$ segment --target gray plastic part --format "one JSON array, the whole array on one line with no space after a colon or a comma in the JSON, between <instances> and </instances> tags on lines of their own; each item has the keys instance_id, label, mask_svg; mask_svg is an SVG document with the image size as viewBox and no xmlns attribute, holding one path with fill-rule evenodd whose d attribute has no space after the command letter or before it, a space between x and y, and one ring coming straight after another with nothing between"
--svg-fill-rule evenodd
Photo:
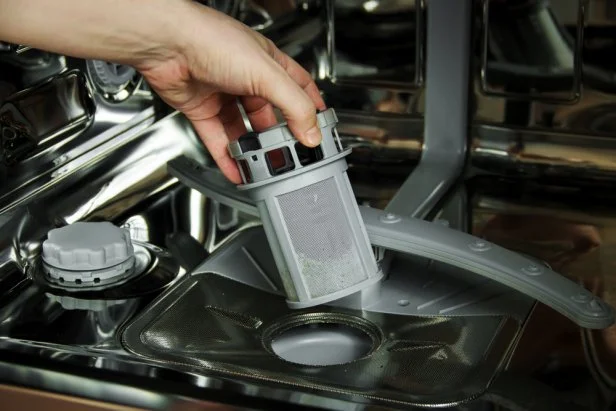
<instances>
[{"instance_id":1,"label":"gray plastic part","mask_svg":"<svg viewBox=\"0 0 616 411\"><path fill-rule=\"evenodd\" d=\"M134 255L134 251L128 230L116 226L108 222L78 222L49 231L48 238L43 244L43 260L49 265L62 270L79 271L101 270L116 266L130 260Z\"/></svg>"},{"instance_id":2,"label":"gray plastic part","mask_svg":"<svg viewBox=\"0 0 616 411\"><path fill-rule=\"evenodd\" d=\"M378 290L378 294L367 299L364 292L333 302L331 305L354 309L360 308L366 311L400 315L421 316L461 316L502 315L512 317L521 322L525 320L536 301L530 297L495 281L474 274L460 268L426 259L392 251L394 258L386 279Z\"/></svg>"},{"instance_id":3,"label":"gray plastic part","mask_svg":"<svg viewBox=\"0 0 616 411\"><path fill-rule=\"evenodd\" d=\"M133 256L127 260L115 266L99 270L81 270L77 271L69 270L64 270L45 264L44 267L52 282L58 283L67 288L84 288L104 286L117 282L133 275L136 260Z\"/></svg>"},{"instance_id":4,"label":"gray plastic part","mask_svg":"<svg viewBox=\"0 0 616 411\"><path fill-rule=\"evenodd\" d=\"M203 166L194 160L184 156L180 156L170 161L167 165L169 173L184 184L193 189L200 192L218 203L223 204L236 209L249 215L260 217L258 209L254 201L245 191L241 191L233 184L217 169Z\"/></svg>"},{"instance_id":5,"label":"gray plastic part","mask_svg":"<svg viewBox=\"0 0 616 411\"><path fill-rule=\"evenodd\" d=\"M326 305L350 309L360 309L366 312L401 315L428 316L468 316L505 315L522 322L526 319L535 303L534 299L495 281L475 275L457 267L432 262L426 259L392 251L396 257L386 280L374 286L374 299L358 303L358 297L365 292L359 293L331 302ZM194 276L206 273L213 273L257 289L276 295L284 295L277 268L262 227L254 227L244 231L219 249L192 272Z\"/></svg>"},{"instance_id":6,"label":"gray plastic part","mask_svg":"<svg viewBox=\"0 0 616 411\"><path fill-rule=\"evenodd\" d=\"M374 286L374 295L367 299L365 297L366 290L332 302L327 304L348 308L362 307L365 311L402 315L432 316L445 315L449 316L508 315L522 322L531 310L535 300L498 282L472 274L465 270L417 257L404 253L392 252L396 257L385 281ZM235 240L225 245L194 271L195 275L206 272L212 272L258 289L276 294L282 294L282 284L264 232L258 227L244 232ZM213 188L210 181L200 180L195 172L187 172L196 168L184 168L179 165L189 166L191 161L181 162L173 160L173 174L184 183L208 195ZM235 189L233 185L225 179L223 185ZM247 207L255 207L249 204L253 201L246 197ZM189 181L184 176L192 176Z\"/></svg>"},{"instance_id":7,"label":"gray plastic part","mask_svg":"<svg viewBox=\"0 0 616 411\"><path fill-rule=\"evenodd\" d=\"M300 144L295 138L285 123L281 123L258 134L258 140L261 148L243 151L239 140L231 142L228 147L229 153L239 164L244 161L250 172L250 180L245 173L245 169L240 166L239 170L244 184L239 186L239 190L255 188L259 186L307 172L318 165L313 164L303 165L296 150L296 145ZM339 155L341 147L337 145L333 137L335 127L337 120L334 109L330 109L317 113L317 120L323 137L319 147L324 159ZM294 167L293 171L284 173L278 176L272 175L267 165L267 153L280 150L286 150L285 156L289 156L288 161L292 161Z\"/></svg>"},{"instance_id":8,"label":"gray plastic part","mask_svg":"<svg viewBox=\"0 0 616 411\"><path fill-rule=\"evenodd\" d=\"M462 172L465 160L468 133L470 74L472 10L473 0L431 0L428 5L426 43L426 85L424 135L422 154L419 164L412 172L389 203L386 210L393 213L424 219L450 189Z\"/></svg>"},{"instance_id":9,"label":"gray plastic part","mask_svg":"<svg viewBox=\"0 0 616 411\"><path fill-rule=\"evenodd\" d=\"M193 275L207 271L269 293L280 295L284 295L283 286L266 236L261 226L245 230L235 239L223 245L199 266L193 271Z\"/></svg>"},{"instance_id":10,"label":"gray plastic part","mask_svg":"<svg viewBox=\"0 0 616 411\"><path fill-rule=\"evenodd\" d=\"M249 192L259 208L259 212L265 231L284 283L290 307L298 309L327 303L357 292L379 281L384 275L378 268L346 174L347 165L343 153L312 165L309 172L292 175L282 179L276 178L274 184L260 185ZM328 293L316 295L309 286L328 283ZM350 244L337 249L343 236ZM314 253L318 247L323 251L318 255L303 251L310 248ZM314 276L318 272L319 279L308 278L310 271ZM300 220L311 221L299 228ZM300 242L306 246L299 250ZM314 208L311 212L309 207L312 203ZM305 240L299 237L314 238Z\"/></svg>"},{"instance_id":11,"label":"gray plastic part","mask_svg":"<svg viewBox=\"0 0 616 411\"><path fill-rule=\"evenodd\" d=\"M407 218L372 208L360 207L361 213L372 244L387 249L424 257L464 269L501 283L533 298L556 310L582 327L600 329L610 327L614 322L614 313L611 307L584 288L544 266L519 254L473 236L433 223L413 218Z\"/></svg>"},{"instance_id":12,"label":"gray plastic part","mask_svg":"<svg viewBox=\"0 0 616 411\"><path fill-rule=\"evenodd\" d=\"M287 123L281 123L259 133L258 138L261 146L263 150L269 150L278 148L287 143L295 144L297 141L287 126ZM338 121L338 119L333 109L329 109L322 112L317 113L317 121L320 128L331 131ZM232 157L236 159L244 159L253 155L257 150L243 152L239 141L234 141L229 144L228 149ZM324 138L321 143L321 148L323 149L325 158L338 153L338 149L332 139Z\"/></svg>"},{"instance_id":13,"label":"gray plastic part","mask_svg":"<svg viewBox=\"0 0 616 411\"><path fill-rule=\"evenodd\" d=\"M239 165L244 184L238 186L238 190L245 191L255 202L283 283L289 307L299 309L327 303L360 291L380 281L383 276L377 265L346 171L348 167L345 158L351 150L343 151L334 138L337 118L332 108L316 114L322 136L321 144L308 155L285 124L278 125L256 135L246 136L258 140L243 145L238 141L230 144L229 151ZM272 155L278 158L272 160L267 154L276 150Z\"/></svg>"},{"instance_id":14,"label":"gray plastic part","mask_svg":"<svg viewBox=\"0 0 616 411\"><path fill-rule=\"evenodd\" d=\"M45 295L51 300L60 304L64 310L72 310L91 311L98 312L106 310L117 305L125 304L127 300L101 300L81 299L68 296L63 296L46 293Z\"/></svg>"},{"instance_id":15,"label":"gray plastic part","mask_svg":"<svg viewBox=\"0 0 616 411\"><path fill-rule=\"evenodd\" d=\"M583 288L537 262L473 236L451 229L438 222L428 222L413 218L387 217L388 213L382 210L359 207L371 244L407 255L416 255L443 262L474 273L527 295L553 308L583 327L592 328L607 328L614 322L613 309ZM417 277L392 287L390 271L389 278L379 289L369 291L373 295L363 300L359 293L341 299L332 304L354 306L359 304L370 310L411 315L431 315L459 313L482 313L491 305L495 311L502 310L503 304L486 301L497 293L503 295L505 291L495 289L494 283L465 283L465 279L456 282L420 281ZM240 192L226 179L205 179L209 174L191 165L192 161L179 157L169 164L170 172L185 184L228 205L242 203L242 209L253 215L259 215L254 200ZM501 302L510 302L512 307L517 306L520 295L508 294ZM542 275L530 275L519 268L538 266ZM409 304L404 306L396 305L399 299L409 300ZM246 271L244 277L251 277ZM247 278L242 282L251 283ZM432 287L438 285L438 289Z\"/></svg>"},{"instance_id":16,"label":"gray plastic part","mask_svg":"<svg viewBox=\"0 0 616 411\"><path fill-rule=\"evenodd\" d=\"M116 226L108 222L78 222L52 230L48 233L48 238L43 244L42 260L44 268L51 281L69 288L78 288L101 287L125 279L133 274L136 262L134 248L128 230Z\"/></svg>"}]
</instances>

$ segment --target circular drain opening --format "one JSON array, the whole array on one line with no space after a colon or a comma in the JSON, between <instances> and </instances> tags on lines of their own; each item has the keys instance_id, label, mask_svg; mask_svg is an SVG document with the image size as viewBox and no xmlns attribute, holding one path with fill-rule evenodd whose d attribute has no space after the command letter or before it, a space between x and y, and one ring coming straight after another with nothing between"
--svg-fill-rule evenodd
<instances>
[{"instance_id":1,"label":"circular drain opening","mask_svg":"<svg viewBox=\"0 0 616 411\"><path fill-rule=\"evenodd\" d=\"M362 319L336 319L329 317L323 318L297 318L280 326L268 333L269 347L272 353L284 360L292 363L309 366L329 366L347 364L365 357L372 353L380 343L379 330L374 325Z\"/></svg>"}]
</instances>

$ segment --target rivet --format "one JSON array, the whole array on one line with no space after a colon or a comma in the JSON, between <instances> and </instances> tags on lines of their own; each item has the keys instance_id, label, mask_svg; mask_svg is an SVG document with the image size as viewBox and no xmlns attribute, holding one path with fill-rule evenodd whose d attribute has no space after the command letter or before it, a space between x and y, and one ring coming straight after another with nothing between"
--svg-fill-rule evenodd
<instances>
[{"instance_id":1,"label":"rivet","mask_svg":"<svg viewBox=\"0 0 616 411\"><path fill-rule=\"evenodd\" d=\"M380 221L384 223L389 223L387 224L396 223L402 220L401 219L399 216L398 216L392 213L386 213L386 214L380 217Z\"/></svg>"},{"instance_id":2,"label":"rivet","mask_svg":"<svg viewBox=\"0 0 616 411\"><path fill-rule=\"evenodd\" d=\"M485 241L480 239L476 239L476 240L469 244L469 248L474 251L480 252L489 250L492 247Z\"/></svg>"},{"instance_id":3,"label":"rivet","mask_svg":"<svg viewBox=\"0 0 616 411\"><path fill-rule=\"evenodd\" d=\"M605 310L604 308L596 299L592 299L588 305L588 309L592 311L597 313L606 311Z\"/></svg>"},{"instance_id":4,"label":"rivet","mask_svg":"<svg viewBox=\"0 0 616 411\"><path fill-rule=\"evenodd\" d=\"M530 264L522 269L523 272L528 275L532 276L541 275L543 270L539 266L534 264Z\"/></svg>"},{"instance_id":5,"label":"rivet","mask_svg":"<svg viewBox=\"0 0 616 411\"><path fill-rule=\"evenodd\" d=\"M572 300L579 303L586 303L590 301L591 299L591 297L589 295L580 293L571 297Z\"/></svg>"}]
</instances>

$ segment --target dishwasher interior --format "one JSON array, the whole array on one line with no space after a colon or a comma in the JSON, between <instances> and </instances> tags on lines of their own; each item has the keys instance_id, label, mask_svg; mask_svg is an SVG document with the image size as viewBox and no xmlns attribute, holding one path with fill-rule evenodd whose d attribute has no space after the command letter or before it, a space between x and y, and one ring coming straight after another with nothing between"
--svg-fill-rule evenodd
<instances>
[{"instance_id":1,"label":"dishwasher interior","mask_svg":"<svg viewBox=\"0 0 616 411\"><path fill-rule=\"evenodd\" d=\"M375 296L367 290L325 305L291 309L255 204L222 178L185 116L167 108L133 69L99 61L84 61L18 45L0 44L0 256L0 383L142 409L327 409L360 410L441 408L455 410L613 410L616 364L611 308L616 231L614 186L616 182L615 100L616 68L609 57L616 49L616 8L606 0L480 0L327 1L231 0L209 4L264 33L313 74L328 106L336 109L338 138L348 154L348 176L378 261L387 278ZM52 230L88 222L81 235L99 240L104 229L121 227L129 233L135 260L126 271L96 275L46 272L40 256ZM379 229L401 220L418 241L414 250L384 250ZM576 292L563 298L560 287L523 288L511 277L534 280L553 270ZM513 255L527 265L498 279L491 270ZM442 244L455 244L448 250L422 248L421 239L435 241L431 233L444 233ZM456 238L469 239L463 254L455 254ZM498 246L500 261L480 260ZM469 255L479 256L475 266L464 259Z\"/></svg>"}]
</instances>

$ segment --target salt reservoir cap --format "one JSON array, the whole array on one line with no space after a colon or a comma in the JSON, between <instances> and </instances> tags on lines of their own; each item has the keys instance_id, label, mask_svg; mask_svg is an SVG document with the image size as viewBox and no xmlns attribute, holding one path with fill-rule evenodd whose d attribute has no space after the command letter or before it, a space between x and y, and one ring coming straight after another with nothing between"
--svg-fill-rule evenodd
<instances>
[{"instance_id":1,"label":"salt reservoir cap","mask_svg":"<svg viewBox=\"0 0 616 411\"><path fill-rule=\"evenodd\" d=\"M88 271L105 269L125 262L134 256L134 251L129 232L108 222L77 222L67 226L49 231L48 238L43 244L43 259L46 264L63 270L78 271Z\"/></svg>"}]
</instances>

